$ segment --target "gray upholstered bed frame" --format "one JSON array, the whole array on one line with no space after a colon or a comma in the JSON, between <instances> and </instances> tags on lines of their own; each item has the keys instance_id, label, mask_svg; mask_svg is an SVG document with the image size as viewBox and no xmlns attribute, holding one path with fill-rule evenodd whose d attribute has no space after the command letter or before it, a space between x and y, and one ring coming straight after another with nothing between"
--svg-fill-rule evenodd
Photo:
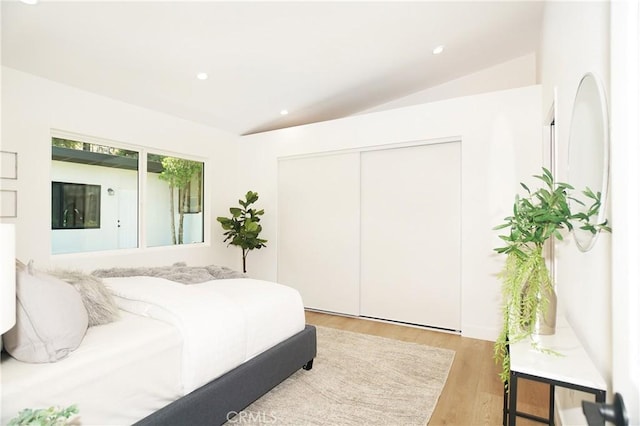
<instances>
[{"instance_id":1,"label":"gray upholstered bed frame","mask_svg":"<svg viewBox=\"0 0 640 426\"><path fill-rule=\"evenodd\" d=\"M242 410L301 368L310 369L317 352L315 327L307 325L304 330L234 369L219 378L188 394L136 423L135 426L165 425L170 426L211 426L224 424L234 414Z\"/></svg>"}]
</instances>

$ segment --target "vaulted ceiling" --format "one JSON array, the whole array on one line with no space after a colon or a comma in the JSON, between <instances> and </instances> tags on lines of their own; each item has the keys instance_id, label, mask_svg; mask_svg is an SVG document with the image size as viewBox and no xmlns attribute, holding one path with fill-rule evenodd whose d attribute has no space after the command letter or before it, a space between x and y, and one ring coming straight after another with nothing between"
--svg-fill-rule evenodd
<instances>
[{"instance_id":1,"label":"vaulted ceiling","mask_svg":"<svg viewBox=\"0 0 640 426\"><path fill-rule=\"evenodd\" d=\"M17 1L2 1L2 61L3 65L99 94L216 127L237 134L251 133L347 116L502 62L536 51L538 47L543 1L473 1L353 2L331 1L310 2L178 1L41 1L34 6ZM438 45L446 46L442 54L434 55L431 50ZM208 73L206 81L195 78L201 72ZM283 109L289 110L289 115L280 115Z\"/></svg>"}]
</instances>

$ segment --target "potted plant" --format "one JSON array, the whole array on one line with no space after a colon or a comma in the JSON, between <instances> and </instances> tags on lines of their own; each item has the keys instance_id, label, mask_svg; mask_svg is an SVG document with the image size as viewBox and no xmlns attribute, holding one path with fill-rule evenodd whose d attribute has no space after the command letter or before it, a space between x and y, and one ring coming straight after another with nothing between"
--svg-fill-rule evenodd
<instances>
[{"instance_id":1,"label":"potted plant","mask_svg":"<svg viewBox=\"0 0 640 426\"><path fill-rule=\"evenodd\" d=\"M29 408L21 410L16 417L13 418L9 421L8 426L64 426L69 424L70 418L79 413L77 406L75 404L65 408L54 406L44 409L33 409Z\"/></svg>"},{"instance_id":2,"label":"potted plant","mask_svg":"<svg viewBox=\"0 0 640 426\"><path fill-rule=\"evenodd\" d=\"M251 250L266 247L267 240L258 238L262 228L260 224L260 216L264 215L264 209L256 210L249 207L259 199L257 192L248 191L245 196L245 200L237 200L242 208L232 207L229 210L232 216L230 218L224 217L218 217L217 220L225 231L224 235L225 237L224 242L230 241L228 245L235 245L241 247L242 251L243 271L246 274L246 257Z\"/></svg>"},{"instance_id":3,"label":"potted plant","mask_svg":"<svg viewBox=\"0 0 640 426\"><path fill-rule=\"evenodd\" d=\"M563 239L561 231L565 229L571 231L575 224L595 234L600 230L611 231L606 221L595 224L591 223L590 218L597 217L601 204L601 192L594 193L587 187L582 193L593 202L585 212L572 214L570 207L570 201L584 205L580 200L570 196L570 191L574 189L570 184L555 181L550 171L543 167L543 174L534 176L545 184L533 192L523 183L519 183L528 194L524 197L516 196L513 208L513 215L505 218L503 223L493 229L508 229L508 233L500 236L506 245L493 250L507 256L504 268L499 275L502 281L503 315L503 327L494 347L494 359L503 366L499 377L508 384L510 365L507 344L517 342L532 335L549 314L555 319L555 293L554 286L545 262L543 248L546 242L553 238Z\"/></svg>"}]
</instances>

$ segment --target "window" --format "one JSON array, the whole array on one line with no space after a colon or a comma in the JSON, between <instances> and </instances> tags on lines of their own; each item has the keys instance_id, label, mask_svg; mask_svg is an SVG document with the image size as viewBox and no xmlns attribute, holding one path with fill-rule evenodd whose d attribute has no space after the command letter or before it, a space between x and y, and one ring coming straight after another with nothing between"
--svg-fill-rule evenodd
<instances>
[{"instance_id":1,"label":"window","mask_svg":"<svg viewBox=\"0 0 640 426\"><path fill-rule=\"evenodd\" d=\"M143 149L133 149L72 139L52 137L52 253L56 254L142 247L151 247L204 242L204 162L186 158L147 152ZM138 241L140 225L144 231L145 241ZM141 173L142 160L146 158L146 174ZM144 207L143 214L138 213L141 200ZM143 188L145 192L139 194L139 188Z\"/></svg>"},{"instance_id":2,"label":"window","mask_svg":"<svg viewBox=\"0 0 640 426\"><path fill-rule=\"evenodd\" d=\"M149 153L147 157L147 219L147 246L156 246L204 242L203 197L203 187L204 163L183 158Z\"/></svg>"},{"instance_id":3,"label":"window","mask_svg":"<svg viewBox=\"0 0 640 426\"><path fill-rule=\"evenodd\" d=\"M185 201L180 204L180 209L186 214L194 214L202 212L203 178L203 167L201 172L197 173L192 177L185 187L179 190L179 197Z\"/></svg>"},{"instance_id":4,"label":"window","mask_svg":"<svg viewBox=\"0 0 640 426\"><path fill-rule=\"evenodd\" d=\"M77 229L100 228L100 197L101 189L100 185L91 185L60 182L52 182L52 229Z\"/></svg>"},{"instance_id":5,"label":"window","mask_svg":"<svg viewBox=\"0 0 640 426\"><path fill-rule=\"evenodd\" d=\"M138 164L139 152L113 146L53 137L52 142L52 254L106 250L138 247Z\"/></svg>"}]
</instances>

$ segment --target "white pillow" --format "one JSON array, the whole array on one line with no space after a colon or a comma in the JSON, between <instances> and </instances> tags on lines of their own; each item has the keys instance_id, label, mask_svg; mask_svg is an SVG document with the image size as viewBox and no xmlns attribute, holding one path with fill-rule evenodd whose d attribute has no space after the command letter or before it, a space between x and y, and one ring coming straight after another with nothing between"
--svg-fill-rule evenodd
<instances>
[{"instance_id":1,"label":"white pillow","mask_svg":"<svg viewBox=\"0 0 640 426\"><path fill-rule=\"evenodd\" d=\"M3 335L4 348L13 357L24 362L39 363L54 362L65 357L79 346L86 332L88 325L88 315L78 291L67 283L49 275L40 273L30 274L26 269L22 270L18 269L16 273L16 293L17 297L16 318L16 325Z\"/></svg>"}]
</instances>

